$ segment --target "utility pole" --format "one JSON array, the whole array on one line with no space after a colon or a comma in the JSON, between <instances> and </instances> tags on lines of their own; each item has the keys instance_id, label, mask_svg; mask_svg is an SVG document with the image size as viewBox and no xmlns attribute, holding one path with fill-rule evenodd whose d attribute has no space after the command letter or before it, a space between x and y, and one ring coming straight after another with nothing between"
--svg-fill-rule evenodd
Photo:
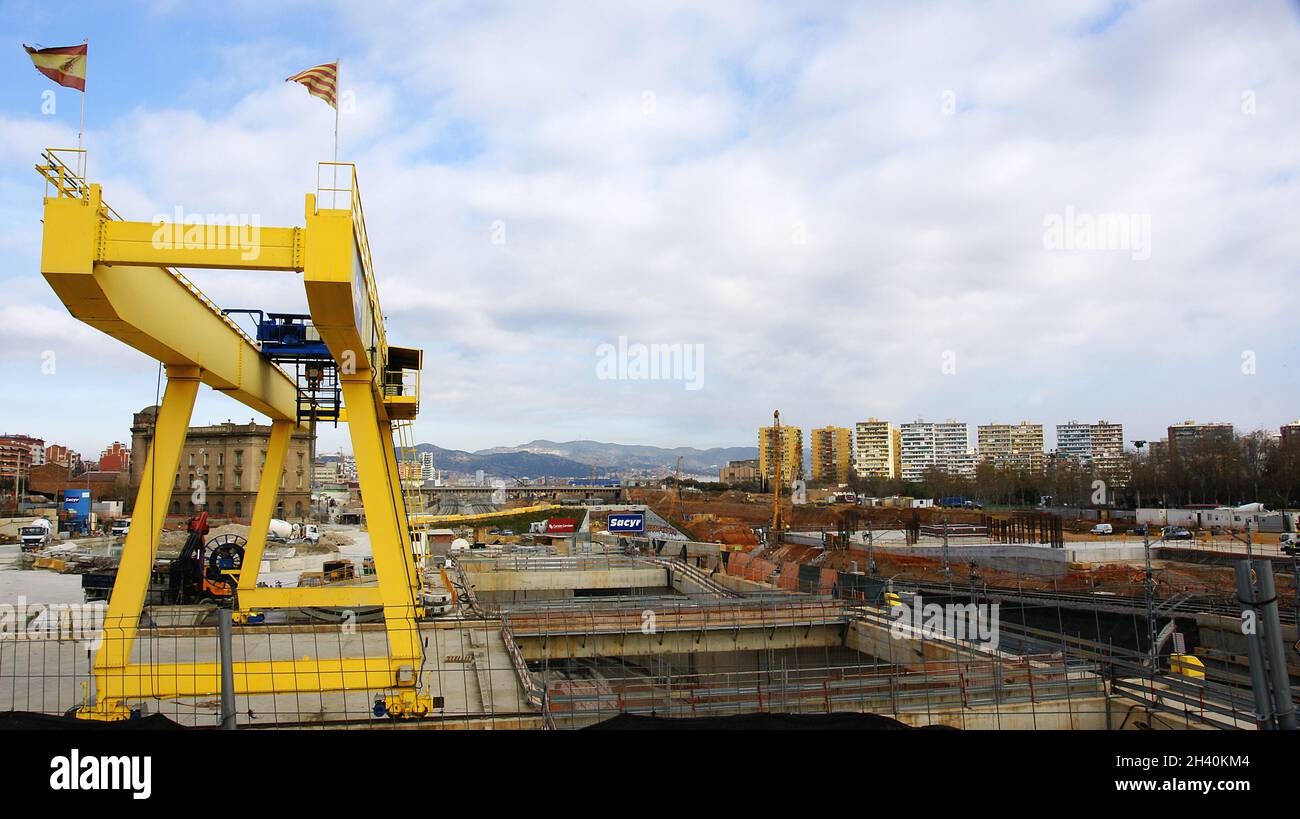
<instances>
[{"instance_id":1,"label":"utility pole","mask_svg":"<svg viewBox=\"0 0 1300 819\"><path fill-rule=\"evenodd\" d=\"M1144 530L1143 540L1145 559L1145 597L1149 647L1149 656L1152 672L1158 670L1156 643L1156 633L1154 607L1154 579L1151 558L1151 547L1149 529Z\"/></svg>"},{"instance_id":2,"label":"utility pole","mask_svg":"<svg viewBox=\"0 0 1300 819\"><path fill-rule=\"evenodd\" d=\"M867 526L867 544L868 566L868 573L871 575L877 575L878 571L874 558L873 549L873 542L874 538L873 527L873 521L868 517Z\"/></svg>"},{"instance_id":3,"label":"utility pole","mask_svg":"<svg viewBox=\"0 0 1300 819\"><path fill-rule=\"evenodd\" d=\"M942 565L945 576L950 576L949 557L949 541L948 518L945 514L943 518L943 536L942 559Z\"/></svg>"},{"instance_id":4,"label":"utility pole","mask_svg":"<svg viewBox=\"0 0 1300 819\"><path fill-rule=\"evenodd\" d=\"M1296 730L1297 724L1295 705L1291 698L1290 680L1286 662L1286 651L1282 637L1280 619L1272 562L1266 559L1258 562L1257 572L1261 602L1259 609L1260 625L1263 630L1262 638L1268 661L1274 700L1274 714L1278 729L1283 730Z\"/></svg>"},{"instance_id":5,"label":"utility pole","mask_svg":"<svg viewBox=\"0 0 1300 819\"><path fill-rule=\"evenodd\" d=\"M1274 727L1270 702L1268 682L1265 672L1264 654L1259 630L1261 619L1254 584L1251 576L1253 569L1250 560L1235 561L1235 573L1238 598L1243 608L1242 615L1243 626L1251 619L1255 628L1243 630L1247 645L1248 667L1255 706L1257 727L1263 730L1268 730Z\"/></svg>"}]
</instances>

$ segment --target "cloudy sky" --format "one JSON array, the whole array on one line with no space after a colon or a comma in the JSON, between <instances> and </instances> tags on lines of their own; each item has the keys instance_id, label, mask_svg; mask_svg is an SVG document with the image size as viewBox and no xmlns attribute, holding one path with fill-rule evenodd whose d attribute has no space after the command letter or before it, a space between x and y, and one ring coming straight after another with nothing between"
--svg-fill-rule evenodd
<instances>
[{"instance_id":1,"label":"cloudy sky","mask_svg":"<svg viewBox=\"0 0 1300 819\"><path fill-rule=\"evenodd\" d=\"M38 75L20 46L90 42L87 117L91 178L127 219L184 213L255 213L263 225L301 225L304 194L315 188L315 161L331 157L333 110L283 77L341 56L343 69L342 159L357 162L389 339L426 349L420 440L469 449L549 438L702 446L751 444L774 408L804 428L869 418L1046 423L1080 419L1123 421L1128 438L1151 438L1183 418L1274 428L1300 415L1296 268L1300 253L1300 14L1287 2L789 3L349 3L99 3L87 9L48 0L4 0L0 11L0 292L0 431L29 433L92 453L127 435L132 412L155 401L157 364L71 319L39 274L41 184L32 167L43 147L75 145L80 95ZM627 342L700 345L704 368L697 382L598 378L599 348ZM195 271L193 277L220 306L305 310L299 275ZM252 418L243 406L205 390L194 422ZM1090 231L1101 216L1132 230ZM43 352L57 353L57 372L42 374ZM326 431L323 449L346 443L342 431ZM53 88L58 110L42 111L42 93Z\"/></svg>"}]
</instances>

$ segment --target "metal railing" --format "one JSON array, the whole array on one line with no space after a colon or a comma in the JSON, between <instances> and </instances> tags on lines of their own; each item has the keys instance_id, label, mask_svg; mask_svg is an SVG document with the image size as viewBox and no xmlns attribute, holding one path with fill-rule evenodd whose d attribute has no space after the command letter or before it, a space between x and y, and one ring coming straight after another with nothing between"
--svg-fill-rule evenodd
<instances>
[{"instance_id":1,"label":"metal railing","mask_svg":"<svg viewBox=\"0 0 1300 819\"><path fill-rule=\"evenodd\" d=\"M538 682L530 670L515 640L514 635L507 622L502 628L501 633L514 669L521 685L530 704L540 710L545 709L546 691Z\"/></svg>"},{"instance_id":2,"label":"metal railing","mask_svg":"<svg viewBox=\"0 0 1300 819\"><path fill-rule=\"evenodd\" d=\"M85 176L76 172L60 157L65 154L82 155L84 164L85 149L62 149L48 148L42 154L45 164L35 166L37 171L46 179L48 192L52 186L60 197L89 199L90 189ZM213 302L190 280L175 268L162 267L195 297L208 308L255 350L261 351L259 343ZM109 205L101 200L100 205L100 214L102 218L115 221L127 221Z\"/></svg>"},{"instance_id":3,"label":"metal railing","mask_svg":"<svg viewBox=\"0 0 1300 819\"><path fill-rule=\"evenodd\" d=\"M739 593L731 590L715 580L712 576L688 561L683 561L679 558L667 558L653 556L642 558L649 562L664 566L671 572L683 575L691 580L707 593L711 593L721 597L738 597Z\"/></svg>"},{"instance_id":4,"label":"metal railing","mask_svg":"<svg viewBox=\"0 0 1300 819\"><path fill-rule=\"evenodd\" d=\"M89 193L85 171L87 153L85 149L64 149L48 148L41 154L46 164L35 167L45 178L47 183L46 192L47 199L51 186L59 197L86 199ZM75 155L77 159L76 165L84 170L79 173L63 160L63 155Z\"/></svg>"},{"instance_id":5,"label":"metal railing","mask_svg":"<svg viewBox=\"0 0 1300 819\"><path fill-rule=\"evenodd\" d=\"M847 610L841 601L827 598L788 597L781 600L755 601L740 599L704 601L689 600L672 606L636 607L609 610L556 608L502 613L503 622L517 636L646 634L648 613L653 615L653 633L678 632L703 632L719 630L790 628L846 623L848 618Z\"/></svg>"},{"instance_id":6,"label":"metal railing","mask_svg":"<svg viewBox=\"0 0 1300 819\"><path fill-rule=\"evenodd\" d=\"M317 172L317 207L322 208L322 193L332 193L332 206L337 205L338 194L344 194L347 199L347 208L351 214L354 236L365 279L369 310L372 316L371 324L377 337L378 347L385 360L372 363L375 373L382 373L386 368L387 344L385 327L378 297L373 265L359 189L355 163L319 162ZM329 186L322 184L322 172L327 169L333 173L333 180ZM340 186L338 180L338 169L345 169L346 186Z\"/></svg>"},{"instance_id":7,"label":"metal railing","mask_svg":"<svg viewBox=\"0 0 1300 819\"><path fill-rule=\"evenodd\" d=\"M387 397L419 397L421 370L417 369L387 369L382 393ZM400 381L396 382L387 380L395 373L400 373Z\"/></svg>"},{"instance_id":8,"label":"metal railing","mask_svg":"<svg viewBox=\"0 0 1300 819\"><path fill-rule=\"evenodd\" d=\"M456 560L469 572L549 571L603 571L627 569L656 569L654 564L618 554L605 555L546 556L536 555L505 555L494 557L460 557Z\"/></svg>"},{"instance_id":9,"label":"metal railing","mask_svg":"<svg viewBox=\"0 0 1300 819\"><path fill-rule=\"evenodd\" d=\"M962 722L969 707L992 707L995 721L1000 707L1027 703L1032 719L1063 711L1077 716L1086 706L1074 700L1092 701L1103 693L1100 679L1091 673L1092 665L1052 656L926 663L911 672L896 667L840 666L703 673L551 680L547 683L543 709L549 720L562 727L578 727L618 714L636 714L678 718L766 712L797 713L828 713L850 711L899 716L924 713L933 721L936 711L948 711L951 721Z\"/></svg>"}]
</instances>

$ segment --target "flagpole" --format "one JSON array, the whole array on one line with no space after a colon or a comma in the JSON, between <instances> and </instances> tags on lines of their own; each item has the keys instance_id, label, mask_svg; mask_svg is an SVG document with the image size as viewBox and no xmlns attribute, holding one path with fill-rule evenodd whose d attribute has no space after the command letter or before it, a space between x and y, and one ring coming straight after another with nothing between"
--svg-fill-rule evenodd
<instances>
[{"instance_id":1,"label":"flagpole","mask_svg":"<svg viewBox=\"0 0 1300 819\"><path fill-rule=\"evenodd\" d=\"M79 172L84 180L87 164L83 144L85 113L85 104L86 94L85 87L88 81L88 37L82 39L86 46L85 65L85 76L83 79L83 86L81 90L82 96L80 104L80 116L78 140L78 146Z\"/></svg>"},{"instance_id":2,"label":"flagpole","mask_svg":"<svg viewBox=\"0 0 1300 819\"><path fill-rule=\"evenodd\" d=\"M336 189L333 194L332 206L337 207L337 175L339 156L339 98L341 87L341 58L336 58L336 71L334 100L335 116L334 143L334 178L333 187Z\"/></svg>"},{"instance_id":3,"label":"flagpole","mask_svg":"<svg viewBox=\"0 0 1300 819\"><path fill-rule=\"evenodd\" d=\"M336 114L335 119L334 144L334 160L337 164L339 156L339 96L341 89L341 57L336 60L336 82L334 106Z\"/></svg>"}]
</instances>

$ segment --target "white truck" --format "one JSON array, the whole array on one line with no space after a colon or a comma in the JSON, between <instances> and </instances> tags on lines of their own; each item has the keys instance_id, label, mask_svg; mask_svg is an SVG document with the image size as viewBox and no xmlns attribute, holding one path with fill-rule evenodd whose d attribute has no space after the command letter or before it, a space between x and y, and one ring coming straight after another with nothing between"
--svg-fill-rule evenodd
<instances>
[{"instance_id":1,"label":"white truck","mask_svg":"<svg viewBox=\"0 0 1300 819\"><path fill-rule=\"evenodd\" d=\"M295 524L279 519L271 519L268 531L268 539L276 541L304 541L315 543L319 541L320 537L319 527L315 524Z\"/></svg>"},{"instance_id":2,"label":"white truck","mask_svg":"<svg viewBox=\"0 0 1300 819\"><path fill-rule=\"evenodd\" d=\"M115 536L124 536L128 534L131 522L131 518L119 518L112 522L110 530L110 535Z\"/></svg>"},{"instance_id":3,"label":"white truck","mask_svg":"<svg viewBox=\"0 0 1300 819\"><path fill-rule=\"evenodd\" d=\"M19 533L22 550L30 550L40 548L48 544L52 538L52 526L49 520L44 518L36 518L31 523L20 527Z\"/></svg>"}]
</instances>

